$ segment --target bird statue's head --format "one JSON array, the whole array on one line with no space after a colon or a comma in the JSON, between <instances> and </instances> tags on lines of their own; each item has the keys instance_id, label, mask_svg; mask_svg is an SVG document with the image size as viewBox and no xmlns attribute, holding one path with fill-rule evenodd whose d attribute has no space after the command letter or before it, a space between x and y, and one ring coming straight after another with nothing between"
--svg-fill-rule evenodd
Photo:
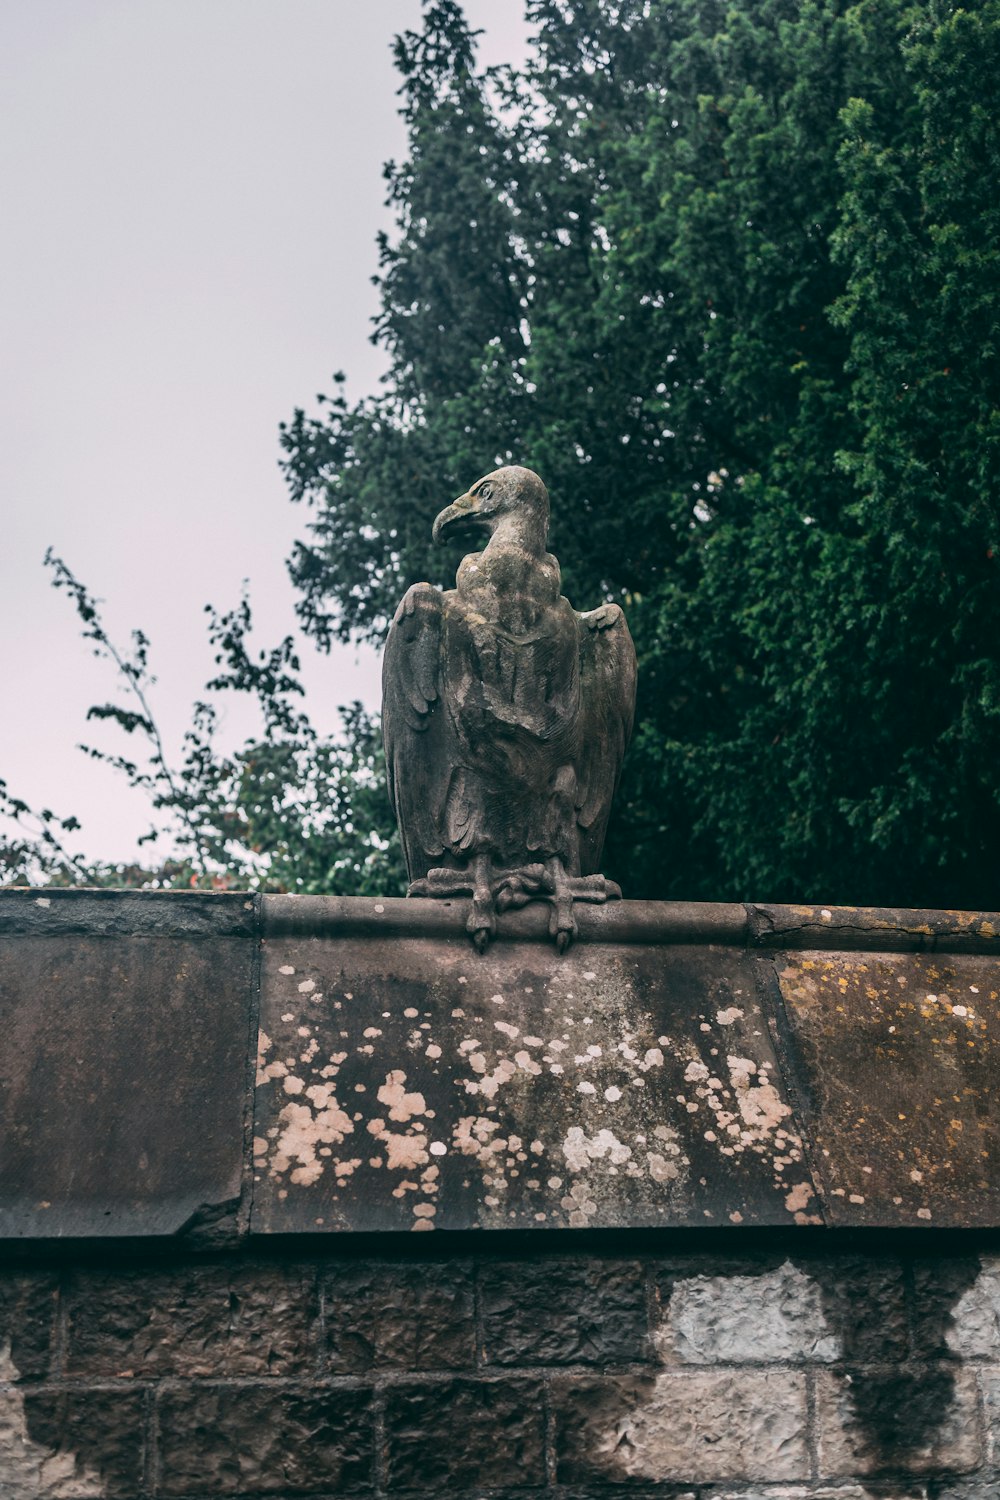
<instances>
[{"instance_id":1,"label":"bird statue's head","mask_svg":"<svg viewBox=\"0 0 1000 1500\"><path fill-rule=\"evenodd\" d=\"M544 551L548 531L549 501L546 487L538 475L531 470L520 466L508 465L487 474L437 516L433 525L433 540L440 541L454 535L464 535L478 528L486 529L492 536L499 532L510 533L511 538L535 551Z\"/></svg>"}]
</instances>

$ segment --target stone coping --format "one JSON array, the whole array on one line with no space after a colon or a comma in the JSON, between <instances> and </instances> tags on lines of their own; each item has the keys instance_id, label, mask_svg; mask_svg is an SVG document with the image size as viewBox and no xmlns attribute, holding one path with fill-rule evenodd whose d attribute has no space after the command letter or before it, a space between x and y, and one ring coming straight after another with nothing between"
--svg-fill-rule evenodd
<instances>
[{"instance_id":1,"label":"stone coping","mask_svg":"<svg viewBox=\"0 0 1000 1500\"><path fill-rule=\"evenodd\" d=\"M516 1232L730 1229L988 1229L1000 1226L1000 915L805 905L623 902L579 909L580 941L562 958L549 940L544 905L504 914L496 943L480 957L463 932L468 903L219 893L17 889L0 893L0 1240L187 1238L210 1245L290 1235L380 1234L432 1229Z\"/></svg>"},{"instance_id":2,"label":"stone coping","mask_svg":"<svg viewBox=\"0 0 1000 1500\"><path fill-rule=\"evenodd\" d=\"M98 888L42 889L15 887L0 890L0 937L64 935L73 932L91 937L156 935L182 937L256 936L259 929L261 897L249 892L139 891Z\"/></svg>"},{"instance_id":3,"label":"stone coping","mask_svg":"<svg viewBox=\"0 0 1000 1500\"><path fill-rule=\"evenodd\" d=\"M627 900L598 905L579 905L576 913L581 943L705 943L762 948L821 948L843 950L1000 952L1000 915L994 913L805 905L643 901ZM397 935L450 938L464 934L468 902L283 895L262 897L264 936ZM544 903L500 915L498 941L548 941L548 914Z\"/></svg>"},{"instance_id":4,"label":"stone coping","mask_svg":"<svg viewBox=\"0 0 1000 1500\"><path fill-rule=\"evenodd\" d=\"M331 896L264 895L248 892L119 891L100 888L48 889L11 888L0 891L0 935L77 931L94 936L149 933L196 935L327 936L403 936L452 939L464 935L467 902ZM577 906L580 943L711 943L753 948L1000 953L1000 913L805 904L624 901ZM547 907L538 902L499 917L499 941L548 941Z\"/></svg>"}]
</instances>

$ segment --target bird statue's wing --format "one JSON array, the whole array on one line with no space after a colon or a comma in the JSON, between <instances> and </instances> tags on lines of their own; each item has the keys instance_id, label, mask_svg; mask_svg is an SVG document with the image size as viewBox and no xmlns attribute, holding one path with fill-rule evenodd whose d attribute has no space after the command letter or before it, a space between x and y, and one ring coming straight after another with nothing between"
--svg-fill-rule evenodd
<instances>
[{"instance_id":1,"label":"bird statue's wing","mask_svg":"<svg viewBox=\"0 0 1000 1500\"><path fill-rule=\"evenodd\" d=\"M443 593L427 584L419 582L408 590L397 610L387 636L383 664L383 709L382 726L389 792L399 827L410 880L424 877L444 848L442 831L454 761L447 742L454 734L440 698L440 662L443 604Z\"/></svg>"},{"instance_id":2,"label":"bird statue's wing","mask_svg":"<svg viewBox=\"0 0 1000 1500\"><path fill-rule=\"evenodd\" d=\"M637 670L635 650L622 610L616 604L607 604L580 616L581 714L579 748L577 755L577 819L582 874L597 873L611 806L633 724Z\"/></svg>"}]
</instances>

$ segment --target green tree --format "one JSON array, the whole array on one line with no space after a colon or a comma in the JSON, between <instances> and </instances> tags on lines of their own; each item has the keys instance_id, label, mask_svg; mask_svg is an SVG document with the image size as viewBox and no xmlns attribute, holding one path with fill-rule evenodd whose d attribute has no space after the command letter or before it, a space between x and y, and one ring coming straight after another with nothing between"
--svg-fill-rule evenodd
<instances>
[{"instance_id":1,"label":"green tree","mask_svg":"<svg viewBox=\"0 0 1000 1500\"><path fill-rule=\"evenodd\" d=\"M318 639L380 636L401 589L418 577L448 583L456 559L430 551L427 523L442 499L506 458L539 468L554 494L553 544L575 603L624 602L641 652L639 724L608 852L633 895L995 905L998 738L995 551L996 331L997 6L899 0L533 1L536 46L524 76L475 71L470 34L453 0L436 0L396 48L412 152L387 174L399 232L383 244L379 338L390 359L385 392L353 407L337 396L316 418L298 412L283 436L292 495L313 507L307 536L292 562L303 624Z\"/></svg>"},{"instance_id":2,"label":"green tree","mask_svg":"<svg viewBox=\"0 0 1000 1500\"><path fill-rule=\"evenodd\" d=\"M149 641L141 631L134 632L129 650L122 650L107 633L97 602L61 559L49 553L54 584L73 600L84 638L113 668L122 696L91 708L87 719L116 725L133 749L125 754L82 745L83 752L114 767L149 803L155 822L142 842L153 856L148 863L108 865L86 860L73 853L66 838L81 829L79 819L32 808L0 782L0 813L5 813L14 832L0 843L0 885L35 883L105 886L243 888L302 893L357 894L397 893L405 888L398 837L391 826L379 729L357 704L343 710L340 738L320 736L301 706L300 664L290 637L270 651L251 651L252 615L246 597L235 610L221 614L209 609L209 634L218 670L195 707L177 764L171 764L154 711ZM260 731L232 753L218 746L218 702L225 694L248 694L259 711Z\"/></svg>"}]
</instances>

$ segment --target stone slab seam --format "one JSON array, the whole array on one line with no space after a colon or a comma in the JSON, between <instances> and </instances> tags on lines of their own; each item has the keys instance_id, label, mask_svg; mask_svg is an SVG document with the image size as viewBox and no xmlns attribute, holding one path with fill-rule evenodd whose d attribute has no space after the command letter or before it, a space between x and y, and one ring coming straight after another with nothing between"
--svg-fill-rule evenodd
<instances>
[{"instance_id":1,"label":"stone slab seam","mask_svg":"<svg viewBox=\"0 0 1000 1500\"><path fill-rule=\"evenodd\" d=\"M774 1050L782 1085L791 1107L804 1158L804 1164L825 1229L832 1228L828 1202L824 1190L824 1181L810 1127L812 1113L802 1072L795 1063L794 1032L785 1005L777 973L777 958L773 955L757 955L752 961L753 979Z\"/></svg>"}]
</instances>

